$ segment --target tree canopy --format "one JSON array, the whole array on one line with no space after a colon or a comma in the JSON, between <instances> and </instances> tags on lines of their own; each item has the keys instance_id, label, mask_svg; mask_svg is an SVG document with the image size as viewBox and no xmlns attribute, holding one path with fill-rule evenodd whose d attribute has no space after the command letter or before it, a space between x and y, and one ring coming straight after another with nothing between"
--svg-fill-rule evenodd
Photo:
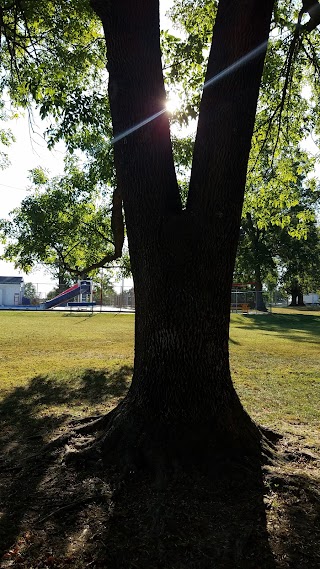
<instances>
[{"instance_id":1,"label":"tree canopy","mask_svg":"<svg viewBox=\"0 0 320 569\"><path fill-rule=\"evenodd\" d=\"M79 276L85 277L100 267L121 255L124 232L122 222L113 230L119 240L114 244L111 224L118 223L110 215L112 206L107 188L104 192L100 182L93 185L89 174L79 168L78 162L74 159L68 162L66 175L47 180L45 172L39 168L32 171L33 193L21 201L21 206L12 213L12 219L1 221L0 230L5 246L3 258L11 261L28 273L38 262L48 267L53 275L61 281L62 275L75 278Z\"/></svg>"},{"instance_id":2,"label":"tree canopy","mask_svg":"<svg viewBox=\"0 0 320 569\"><path fill-rule=\"evenodd\" d=\"M87 0L69 2L25 1L2 3L0 23L1 29L1 81L3 93L8 93L14 105L27 108L35 103L42 117L52 120L46 134L49 147L62 138L71 153L80 151L85 159L88 185L107 184L110 192L116 187L113 159L112 135L109 102L106 86L105 45L100 22ZM244 216L259 198L260 227L263 214L270 224L288 223L290 217L280 213L277 185L281 184L281 200L290 201L289 177L293 185L297 158L297 147L311 132L317 137L319 132L319 115L316 103L319 93L319 65L318 54L319 34L308 13L308 6L296 1L278 0L273 13L269 43L260 90L258 106L249 162ZM168 92L175 91L179 96L179 105L171 115L171 121L178 129L172 137L176 167L178 171L181 197L185 202L193 150L194 136L180 133L178 126L189 124L197 116L204 76L218 3L214 0L188 1L176 0L170 13L175 28L162 33L163 70ZM296 223L289 231L292 237L300 238L299 230L303 231L303 215L301 211L299 227ZM310 172L312 168L312 159L305 153L300 166ZM2 131L1 137L2 145L10 142L10 131ZM122 201L118 191L118 220ZM90 195L86 193L89 210L92 205ZM287 183L281 183L286 175Z\"/></svg>"}]
</instances>

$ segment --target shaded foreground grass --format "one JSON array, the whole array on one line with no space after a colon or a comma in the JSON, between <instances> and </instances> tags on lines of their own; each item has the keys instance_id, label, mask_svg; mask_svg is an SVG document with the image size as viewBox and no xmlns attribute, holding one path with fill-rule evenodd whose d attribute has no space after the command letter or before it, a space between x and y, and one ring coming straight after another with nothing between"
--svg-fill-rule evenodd
<instances>
[{"instance_id":1,"label":"shaded foreground grass","mask_svg":"<svg viewBox=\"0 0 320 569\"><path fill-rule=\"evenodd\" d=\"M320 535L319 484L319 362L319 316L301 314L232 316L230 348L233 375L237 389L247 409L256 420L286 434L279 449L280 461L265 470L263 486L261 470L250 472L231 463L229 473L219 464L211 478L192 480L182 472L165 487L150 485L149 480L132 475L125 483L115 482L114 473L106 472L101 465L88 465L81 472L61 462L61 450L50 456L40 455L42 447L59 433L64 433L72 420L103 412L114 406L125 393L129 383L133 359L133 315L37 313L0 313L1 377L0 527L1 567L69 567L197 569L217 567L223 569L240 567L253 569L318 567L320 562L318 543Z\"/></svg>"}]
</instances>

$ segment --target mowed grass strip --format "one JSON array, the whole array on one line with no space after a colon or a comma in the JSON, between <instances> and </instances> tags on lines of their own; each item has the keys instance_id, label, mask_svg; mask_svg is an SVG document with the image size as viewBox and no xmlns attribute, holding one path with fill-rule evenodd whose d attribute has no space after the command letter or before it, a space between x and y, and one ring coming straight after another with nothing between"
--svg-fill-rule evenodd
<instances>
[{"instance_id":1,"label":"mowed grass strip","mask_svg":"<svg viewBox=\"0 0 320 569\"><path fill-rule=\"evenodd\" d=\"M134 315L54 312L2 312L0 314L0 413L12 424L23 417L32 435L39 427L39 418L49 417L62 420L56 420L57 429L70 415L77 417L103 412L117 403L118 399L124 395L129 385L132 372L133 353ZM49 435L52 429L47 429Z\"/></svg>"},{"instance_id":2,"label":"mowed grass strip","mask_svg":"<svg viewBox=\"0 0 320 569\"><path fill-rule=\"evenodd\" d=\"M320 443L320 315L286 311L282 314L250 315L243 316L233 315L230 336L231 367L234 383L244 405L254 419L258 422L278 430L304 437L311 446Z\"/></svg>"},{"instance_id":3,"label":"mowed grass strip","mask_svg":"<svg viewBox=\"0 0 320 569\"><path fill-rule=\"evenodd\" d=\"M23 385L25 381L39 374L52 374L90 368L100 369L108 367L112 369L117 365L131 365L133 358L133 341L134 315L77 313L57 312L2 312L0 314L0 327L1 389L10 389L18 385Z\"/></svg>"},{"instance_id":4,"label":"mowed grass strip","mask_svg":"<svg viewBox=\"0 0 320 569\"><path fill-rule=\"evenodd\" d=\"M27 414L29 418L33 415L81 415L86 413L99 412L115 403L125 392L129 384L133 362L134 314L96 314L56 312L2 312L0 317L0 397L2 410L7 416L14 409ZM255 420L278 430L306 437L311 446L320 441L320 315L288 311L284 314L250 315L232 315L230 337L231 368L236 388L246 408Z\"/></svg>"}]
</instances>

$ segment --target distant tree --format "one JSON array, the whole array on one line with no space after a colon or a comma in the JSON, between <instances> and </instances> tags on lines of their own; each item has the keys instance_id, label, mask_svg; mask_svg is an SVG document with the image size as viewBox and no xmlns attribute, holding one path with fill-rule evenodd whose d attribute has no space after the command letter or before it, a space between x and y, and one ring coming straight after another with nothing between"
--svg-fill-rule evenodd
<instances>
[{"instance_id":1,"label":"distant tree","mask_svg":"<svg viewBox=\"0 0 320 569\"><path fill-rule=\"evenodd\" d=\"M29 299L31 304L38 304L40 303L40 299L35 286L32 282L26 282L24 286L24 297L28 298Z\"/></svg>"},{"instance_id":2,"label":"distant tree","mask_svg":"<svg viewBox=\"0 0 320 569\"><path fill-rule=\"evenodd\" d=\"M291 306L304 306L303 295L310 292L315 292L319 290L320 286L320 228L314 223L310 224L308 233L305 239L295 240L290 240L286 234L282 235L279 240L279 251L281 258L281 264L282 272L280 280L287 292L291 297Z\"/></svg>"},{"instance_id":3,"label":"distant tree","mask_svg":"<svg viewBox=\"0 0 320 569\"><path fill-rule=\"evenodd\" d=\"M103 274L103 276L97 274L93 279L93 297L95 301L99 304L107 304L108 301L111 295L114 295L115 293L111 280L110 274Z\"/></svg>"},{"instance_id":4,"label":"distant tree","mask_svg":"<svg viewBox=\"0 0 320 569\"><path fill-rule=\"evenodd\" d=\"M257 306L259 310L266 310L262 295L263 283L277 275L278 265L282 266L282 259L281 255L286 249L281 247L281 240L292 244L292 252L300 247L294 242L311 238L309 233L316 216L316 208L320 193L315 180L311 176L314 166L314 160L298 148L291 151L291 157L282 152L274 159L272 173L267 169L263 171L263 162L257 172L249 173L247 179L247 187L242 215L241 229L236 262L236 280L255 281L257 294Z\"/></svg>"},{"instance_id":5,"label":"distant tree","mask_svg":"<svg viewBox=\"0 0 320 569\"><path fill-rule=\"evenodd\" d=\"M276 268L270 245L268 242L268 233L264 230L256 226L254 217L248 211L242 221L236 259L234 275L234 280L241 283L254 282L256 308L260 311L265 311L267 310L263 296L263 284L269 276L276 273Z\"/></svg>"},{"instance_id":6,"label":"distant tree","mask_svg":"<svg viewBox=\"0 0 320 569\"><path fill-rule=\"evenodd\" d=\"M124 233L121 206L117 217L114 212L112 216L108 214L111 208L109 194L103 192L98 184L92 184L86 173L79 169L74 160L68 164L66 175L49 180L41 169L36 169L32 172L33 192L22 201L21 206L12 212L9 220L0 220L0 235L5 246L2 258L14 262L16 266L28 273L38 262L47 267L53 276L59 280L59 286L71 278L84 277L93 273L101 266L121 256ZM117 197L115 193L113 200Z\"/></svg>"}]
</instances>

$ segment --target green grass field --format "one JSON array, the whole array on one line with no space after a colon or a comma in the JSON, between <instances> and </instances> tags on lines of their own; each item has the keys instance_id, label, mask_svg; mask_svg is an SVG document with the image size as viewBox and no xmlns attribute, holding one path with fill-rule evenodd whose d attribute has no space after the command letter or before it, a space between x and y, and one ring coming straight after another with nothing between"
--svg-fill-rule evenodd
<instances>
[{"instance_id":1,"label":"green grass field","mask_svg":"<svg viewBox=\"0 0 320 569\"><path fill-rule=\"evenodd\" d=\"M69 313L55 312L2 312L0 314L0 408L6 417L19 416L19 422L25 417L26 422L50 416L67 418L100 411L115 404L125 392L130 381L133 361L133 343L134 315ZM320 438L320 316L315 313L301 313L288 310L283 314L251 315L231 315L230 343L231 363L234 382L244 404L255 420L283 432L304 437L307 444L316 446Z\"/></svg>"},{"instance_id":2,"label":"green grass field","mask_svg":"<svg viewBox=\"0 0 320 569\"><path fill-rule=\"evenodd\" d=\"M279 442L274 460L260 470L230 462L230 480L226 469L217 471L204 483L204 476L187 478L185 471L166 484L152 481L142 473L132 471L115 486L114 470L89 461L77 466L65 462L70 445L81 445L88 440L75 431L81 419L104 412L114 406L126 392L132 374L134 315L49 312L0 312L0 472L0 566L27 569L35 567L84 568L89 567L189 567L191 551L194 567L209 567L208 559L231 560L220 556L229 547L245 555L250 540L250 556L259 563L250 567L268 569L276 567L287 569L319 566L319 538L320 356L320 314L286 310L283 314L251 315L233 314L231 318L230 349L233 378L244 405L255 420L286 435ZM169 562L159 564L160 546ZM248 567L236 561L219 567ZM50 452L45 452L49 441L54 441Z\"/></svg>"}]
</instances>

